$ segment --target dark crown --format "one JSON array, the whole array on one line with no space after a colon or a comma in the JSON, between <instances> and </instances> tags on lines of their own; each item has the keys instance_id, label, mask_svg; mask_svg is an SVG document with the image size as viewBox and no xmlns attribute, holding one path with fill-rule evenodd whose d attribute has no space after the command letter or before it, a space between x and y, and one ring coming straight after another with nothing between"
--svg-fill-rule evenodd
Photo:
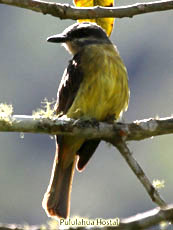
<instances>
[{"instance_id":1,"label":"dark crown","mask_svg":"<svg viewBox=\"0 0 173 230\"><path fill-rule=\"evenodd\" d=\"M91 37L91 36L97 39L104 39L109 40L105 32L101 27L94 23L85 22L83 23L76 23L64 30L63 34L68 37L69 40L79 39L84 38Z\"/></svg>"}]
</instances>

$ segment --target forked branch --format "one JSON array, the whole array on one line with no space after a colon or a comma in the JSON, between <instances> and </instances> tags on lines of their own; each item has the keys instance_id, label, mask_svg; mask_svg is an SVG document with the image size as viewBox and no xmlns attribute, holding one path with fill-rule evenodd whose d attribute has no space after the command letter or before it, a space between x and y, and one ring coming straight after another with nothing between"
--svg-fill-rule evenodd
<instances>
[{"instance_id":1,"label":"forked branch","mask_svg":"<svg viewBox=\"0 0 173 230\"><path fill-rule=\"evenodd\" d=\"M151 183L138 163L134 158L131 153L127 146L126 141L135 140L139 140L154 136L166 134L173 133L173 117L157 119L159 118L148 119L140 121L136 121L130 124L119 123L109 124L92 120L74 120L66 118L57 119L56 117L48 118L39 118L35 119L30 116L10 116L5 117L1 116L0 123L0 131L17 132L45 133L49 134L70 135L76 135L84 137L87 139L99 138L109 142L115 146L120 152L126 161L137 177L143 185L153 202L155 202L158 206L162 207L166 207L166 203L160 196L158 192Z\"/></svg>"}]
</instances>

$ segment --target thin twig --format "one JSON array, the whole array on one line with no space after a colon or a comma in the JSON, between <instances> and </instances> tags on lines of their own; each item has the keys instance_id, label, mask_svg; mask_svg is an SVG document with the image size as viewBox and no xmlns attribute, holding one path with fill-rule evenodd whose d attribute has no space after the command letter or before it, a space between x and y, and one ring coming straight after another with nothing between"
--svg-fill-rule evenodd
<instances>
[{"instance_id":1,"label":"thin twig","mask_svg":"<svg viewBox=\"0 0 173 230\"><path fill-rule=\"evenodd\" d=\"M68 4L62 4L51 2L42 1L36 0L0 0L0 4L5 4L19 7L32 10L32 11L39 12L45 14L49 14L55 17L59 17L61 19L71 19L75 20L78 19L82 19L112 17L120 18L127 17L132 17L136 15L147 13L160 11L171 10L173 9L173 0L163 1L158 1L146 3L139 3L127 6L115 7L87 7L89 8L81 7L75 7L71 6Z\"/></svg>"},{"instance_id":2,"label":"thin twig","mask_svg":"<svg viewBox=\"0 0 173 230\"><path fill-rule=\"evenodd\" d=\"M139 180L143 185L148 194L152 200L154 202L159 206L163 208L164 206L165 208L167 204L166 203L161 197L158 192L154 187L150 181L147 177L142 169L138 163L132 155L126 143L125 143L120 137L118 141L117 138L114 142L110 142L117 148L128 164Z\"/></svg>"},{"instance_id":3,"label":"thin twig","mask_svg":"<svg viewBox=\"0 0 173 230\"><path fill-rule=\"evenodd\" d=\"M157 208L153 209L146 212L137 214L137 215L120 220L120 225L114 229L119 230L136 230L147 229L150 227L156 226L157 225L162 222L164 222L166 226L166 220L168 225L173 221L173 205L170 205L163 209L159 208Z\"/></svg>"}]
</instances>

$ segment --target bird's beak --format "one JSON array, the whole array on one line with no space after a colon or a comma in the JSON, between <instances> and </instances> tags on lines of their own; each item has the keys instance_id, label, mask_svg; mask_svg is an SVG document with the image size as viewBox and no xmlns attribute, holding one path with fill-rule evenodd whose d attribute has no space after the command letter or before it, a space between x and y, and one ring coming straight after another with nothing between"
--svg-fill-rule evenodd
<instances>
[{"instance_id":1,"label":"bird's beak","mask_svg":"<svg viewBox=\"0 0 173 230\"><path fill-rule=\"evenodd\" d=\"M58 43L65 43L67 40L67 36L66 36L62 34L56 34L58 35L54 35L47 38L48 43L49 42Z\"/></svg>"}]
</instances>

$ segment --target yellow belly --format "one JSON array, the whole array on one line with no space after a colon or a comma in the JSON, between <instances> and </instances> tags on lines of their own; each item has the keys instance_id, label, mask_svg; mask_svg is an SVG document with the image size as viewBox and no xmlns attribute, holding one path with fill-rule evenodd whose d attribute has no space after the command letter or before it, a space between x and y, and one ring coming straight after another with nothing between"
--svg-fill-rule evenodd
<instances>
[{"instance_id":1,"label":"yellow belly","mask_svg":"<svg viewBox=\"0 0 173 230\"><path fill-rule=\"evenodd\" d=\"M115 115L115 118L118 119L122 112L127 109L129 97L128 81L127 76L127 72L125 67L116 49L113 45L90 45L85 48L81 61L81 67L84 73L84 77L74 101L72 105L68 111L67 116L75 119L83 117L84 118L94 118L98 120L104 120L111 115Z\"/></svg>"}]
</instances>

